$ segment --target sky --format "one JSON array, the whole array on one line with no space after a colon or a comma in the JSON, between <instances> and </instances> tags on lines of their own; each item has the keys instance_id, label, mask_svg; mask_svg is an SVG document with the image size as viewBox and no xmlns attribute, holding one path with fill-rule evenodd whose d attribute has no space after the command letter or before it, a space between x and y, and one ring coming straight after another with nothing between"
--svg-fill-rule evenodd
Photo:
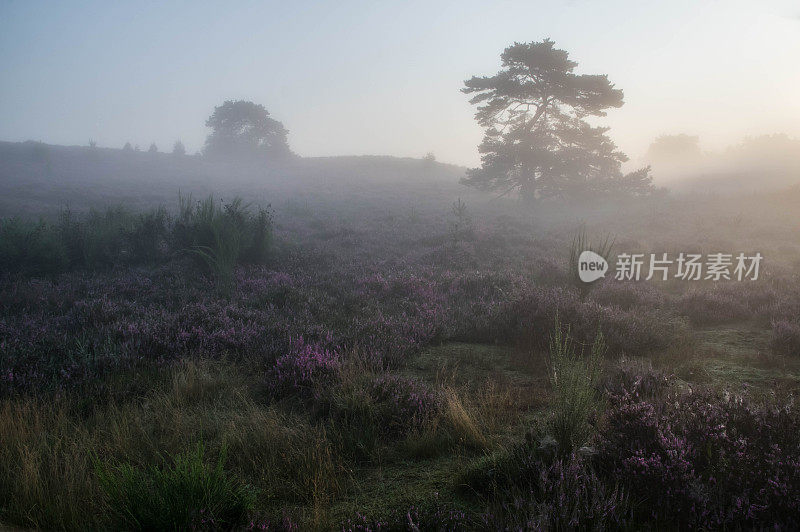
<instances>
[{"instance_id":1,"label":"sky","mask_svg":"<svg viewBox=\"0 0 800 532\"><path fill-rule=\"evenodd\" d=\"M90 139L105 147L122 147L127 141L146 149L152 141L165 151L179 138L191 153L200 149L209 130L203 125L215 106L230 98L260 102L288 128L291 147L302 156L378 154L417 157L432 151L440 161L472 166L479 164L478 145L482 136L467 95L460 93L464 80L474 75L493 75L500 67L499 55L508 44L552 39L578 63L577 73L604 74L625 93L625 105L596 123L610 126L612 139L637 163L656 135L680 133L699 135L702 149L716 150L750 136L780 132L800 138L800 5L795 1L579 1L461 1L211 2L41 2L33 0L0 0L0 141L39 140L51 144L87 145Z\"/></svg>"}]
</instances>

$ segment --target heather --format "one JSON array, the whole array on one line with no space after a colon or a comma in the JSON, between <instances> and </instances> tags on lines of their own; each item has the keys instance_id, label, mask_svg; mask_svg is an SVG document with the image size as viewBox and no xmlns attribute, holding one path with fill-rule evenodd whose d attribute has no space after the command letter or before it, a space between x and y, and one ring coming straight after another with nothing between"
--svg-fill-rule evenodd
<instances>
[{"instance_id":1,"label":"heather","mask_svg":"<svg viewBox=\"0 0 800 532\"><path fill-rule=\"evenodd\" d=\"M640 378L609 393L609 406L604 425L598 436L598 463L607 477L625 486L638 497L636 510L642 518L689 527L723 528L741 526L752 528L775 527L783 529L795 529L800 522L800 509L796 495L800 485L800 463L797 452L800 447L800 419L791 398L775 397L761 401L743 395L702 390L679 391L667 388L650 400L641 396L647 379Z\"/></svg>"},{"instance_id":2,"label":"heather","mask_svg":"<svg viewBox=\"0 0 800 532\"><path fill-rule=\"evenodd\" d=\"M487 530L687 528L797 528L798 479L798 308L793 269L794 252L769 239L763 253L775 258L760 280L752 282L617 281L611 274L587 287L577 287L567 260L579 231L592 242L630 230L613 245L624 250L655 249L646 209L633 205L588 211L589 224L545 204L537 214L467 198L434 198L422 205L373 198L364 205L294 199L266 203L210 199L139 211L56 212L39 220L3 219L0 249L0 501L0 523L47 529ZM692 227L671 227L672 238L691 242ZM718 241L733 237L720 227Z\"/></svg>"}]
</instances>

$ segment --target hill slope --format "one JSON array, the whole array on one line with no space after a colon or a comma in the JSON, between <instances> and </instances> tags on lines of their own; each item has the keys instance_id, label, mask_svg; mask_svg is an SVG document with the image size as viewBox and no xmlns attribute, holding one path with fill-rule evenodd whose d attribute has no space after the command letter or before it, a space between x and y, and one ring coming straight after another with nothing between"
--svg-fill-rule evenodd
<instances>
[{"instance_id":1,"label":"hill slope","mask_svg":"<svg viewBox=\"0 0 800 532\"><path fill-rule=\"evenodd\" d=\"M178 191L199 196L211 193L223 196L240 195L249 201L273 203L292 200L323 201L334 206L337 202L376 198L392 201L419 202L454 198L470 192L457 182L464 173L463 167L414 159L383 156L355 156L304 158L262 165L213 162L200 157L99 148L57 146L33 142L14 143L0 142L0 215L23 214L34 215L51 213L65 206L79 211L121 202L134 209L176 202Z\"/></svg>"}]
</instances>

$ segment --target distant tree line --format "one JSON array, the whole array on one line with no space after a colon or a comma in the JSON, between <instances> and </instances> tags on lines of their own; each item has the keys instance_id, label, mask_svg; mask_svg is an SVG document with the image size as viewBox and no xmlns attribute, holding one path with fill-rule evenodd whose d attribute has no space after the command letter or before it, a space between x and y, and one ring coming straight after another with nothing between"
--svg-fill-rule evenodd
<instances>
[{"instance_id":1,"label":"distant tree line","mask_svg":"<svg viewBox=\"0 0 800 532\"><path fill-rule=\"evenodd\" d=\"M294 156L287 141L288 131L282 123L272 118L264 106L249 101L237 100L228 100L216 107L206 122L206 126L212 129L201 152L203 156L216 160L261 161L283 159ZM186 149L181 141L176 141L172 153L178 155L185 155ZM140 151L138 146L133 147L129 141L123 147L123 151ZM147 151L151 153L158 153L158 146L153 142Z\"/></svg>"},{"instance_id":2,"label":"distant tree line","mask_svg":"<svg viewBox=\"0 0 800 532\"><path fill-rule=\"evenodd\" d=\"M173 146L172 154L177 155L185 155L186 151L185 147L181 141L177 140ZM141 151L138 145L133 147L130 142L126 142L123 147L123 151ZM159 153L158 147L154 141L150 145L147 151L149 153ZM97 145L95 141L91 140L89 143L89 147L92 149L96 149Z\"/></svg>"}]
</instances>

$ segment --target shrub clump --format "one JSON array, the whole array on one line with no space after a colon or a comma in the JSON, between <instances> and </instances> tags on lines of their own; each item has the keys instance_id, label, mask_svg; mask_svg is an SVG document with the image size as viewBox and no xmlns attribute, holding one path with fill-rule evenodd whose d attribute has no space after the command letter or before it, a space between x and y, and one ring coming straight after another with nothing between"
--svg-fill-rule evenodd
<instances>
[{"instance_id":1,"label":"shrub clump","mask_svg":"<svg viewBox=\"0 0 800 532\"><path fill-rule=\"evenodd\" d=\"M679 313L686 316L694 323L700 325L721 324L750 318L752 314L749 308L731 293L718 290L695 290L688 292L679 298L676 303Z\"/></svg>"},{"instance_id":2,"label":"shrub clump","mask_svg":"<svg viewBox=\"0 0 800 532\"><path fill-rule=\"evenodd\" d=\"M341 367L341 361L338 353L323 347L317 343L306 343L302 337L293 343L291 350L277 359L271 370L268 385L271 393L275 398L298 397L303 400L319 399L325 388L329 387L337 381Z\"/></svg>"},{"instance_id":3,"label":"shrub clump","mask_svg":"<svg viewBox=\"0 0 800 532\"><path fill-rule=\"evenodd\" d=\"M391 434L401 435L406 434L409 430L420 427L426 422L433 418L440 409L440 403L434 392L430 390L422 383L416 380L390 375L383 375L373 380L370 387L370 395L377 407L382 429Z\"/></svg>"},{"instance_id":4,"label":"shrub clump","mask_svg":"<svg viewBox=\"0 0 800 532\"><path fill-rule=\"evenodd\" d=\"M234 265L244 263L263 263L269 258L273 237L273 217L269 207L253 211L238 198L219 206L211 196L201 202L181 198L179 214L173 217L162 207L139 213L130 212L122 206L110 207L102 211L92 210L85 214L77 214L67 210L62 211L57 221L32 221L15 218L0 218L0 273L20 273L28 275L52 274L70 270L102 270L118 265L135 265L162 262L189 251L223 283L230 284Z\"/></svg>"},{"instance_id":5,"label":"shrub clump","mask_svg":"<svg viewBox=\"0 0 800 532\"><path fill-rule=\"evenodd\" d=\"M616 306L607 307L590 300L582 300L576 291L559 288L533 287L495 316L495 323L499 323L497 339L512 338L523 344L543 348L547 348L550 330L557 315L562 323L569 326L576 341L590 345L599 331L603 334L608 354L617 355L625 353L638 355L666 347L685 338L685 323L662 310L645 310L641 309L625 310Z\"/></svg>"},{"instance_id":6,"label":"shrub clump","mask_svg":"<svg viewBox=\"0 0 800 532\"><path fill-rule=\"evenodd\" d=\"M601 380L601 387L604 393L613 397L620 397L626 394L637 400L651 400L662 397L671 389L676 380L674 375L663 371L654 369L650 363L622 358L613 370L608 372Z\"/></svg>"},{"instance_id":7,"label":"shrub clump","mask_svg":"<svg viewBox=\"0 0 800 532\"><path fill-rule=\"evenodd\" d=\"M461 486L467 488L464 492L486 497L490 509L482 516L483 528L497 530L584 530L625 529L631 515L629 498L623 490L606 483L597 475L588 459L575 452L558 458L554 444L530 439L524 443L477 460L459 479Z\"/></svg>"},{"instance_id":8,"label":"shrub clump","mask_svg":"<svg viewBox=\"0 0 800 532\"><path fill-rule=\"evenodd\" d=\"M606 475L641 496L637 509L637 518L693 528L777 528L796 529L800 524L800 501L796 495L800 490L800 416L792 403L761 402L711 391L666 393L647 400L637 389L643 381L633 387L609 394L609 406L598 441L597 463L602 466Z\"/></svg>"},{"instance_id":9,"label":"shrub clump","mask_svg":"<svg viewBox=\"0 0 800 532\"><path fill-rule=\"evenodd\" d=\"M50 224L43 221L36 223L23 221L17 218L0 219L0 272L27 272L34 275L52 273L63 269L66 264L66 252L56 233Z\"/></svg>"},{"instance_id":10,"label":"shrub clump","mask_svg":"<svg viewBox=\"0 0 800 532\"><path fill-rule=\"evenodd\" d=\"M199 528L231 528L244 522L248 512L252 510L255 500L254 490L230 476L223 469L226 458L225 449L221 452L215 466L210 466L205 462L203 445L198 445L194 450L175 456L172 465L142 469L127 463L112 465L97 462L96 473L110 509L121 528L136 530L169 530Z\"/></svg>"}]
</instances>

